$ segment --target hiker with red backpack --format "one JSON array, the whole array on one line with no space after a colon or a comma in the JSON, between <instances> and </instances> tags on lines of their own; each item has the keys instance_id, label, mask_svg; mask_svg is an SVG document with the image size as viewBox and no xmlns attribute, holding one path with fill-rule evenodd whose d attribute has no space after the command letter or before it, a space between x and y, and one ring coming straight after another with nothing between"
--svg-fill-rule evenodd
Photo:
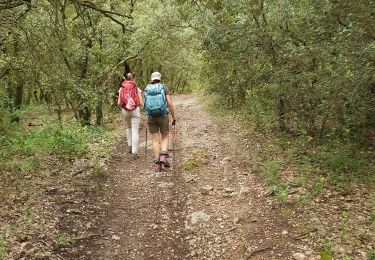
<instances>
[{"instance_id":1,"label":"hiker with red backpack","mask_svg":"<svg viewBox=\"0 0 375 260\"><path fill-rule=\"evenodd\" d=\"M140 117L140 109L143 105L142 92L137 86L131 73L128 73L122 83L121 87L119 91L118 104L122 109L124 119L126 128L126 132L128 147L128 152L133 154L132 155L133 160L138 158L139 135Z\"/></svg>"},{"instance_id":2,"label":"hiker with red backpack","mask_svg":"<svg viewBox=\"0 0 375 260\"><path fill-rule=\"evenodd\" d=\"M169 167L171 166L167 159L169 157L168 153L169 139L169 112L173 118L172 125L175 126L176 120L174 109L170 96L169 89L165 85L161 83L161 74L158 72L153 72L151 76L151 83L147 85L144 91L145 101L145 107L148 117L148 124L149 130L152 136L153 151L154 155L155 171L161 171L162 166ZM159 144L161 137L161 148Z\"/></svg>"}]
</instances>

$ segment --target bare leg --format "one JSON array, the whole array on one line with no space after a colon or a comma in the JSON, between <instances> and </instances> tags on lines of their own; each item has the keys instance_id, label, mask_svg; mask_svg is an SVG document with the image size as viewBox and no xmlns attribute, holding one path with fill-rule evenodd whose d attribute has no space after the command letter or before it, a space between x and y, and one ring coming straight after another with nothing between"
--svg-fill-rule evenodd
<instances>
[{"instance_id":1,"label":"bare leg","mask_svg":"<svg viewBox=\"0 0 375 260\"><path fill-rule=\"evenodd\" d=\"M159 145L160 139L160 134L158 133L152 133L152 136L153 150L155 160L159 160L160 149Z\"/></svg>"},{"instance_id":2,"label":"bare leg","mask_svg":"<svg viewBox=\"0 0 375 260\"><path fill-rule=\"evenodd\" d=\"M161 142L161 151L168 153L169 141L169 135L168 133L166 134L161 134L162 141Z\"/></svg>"}]
</instances>

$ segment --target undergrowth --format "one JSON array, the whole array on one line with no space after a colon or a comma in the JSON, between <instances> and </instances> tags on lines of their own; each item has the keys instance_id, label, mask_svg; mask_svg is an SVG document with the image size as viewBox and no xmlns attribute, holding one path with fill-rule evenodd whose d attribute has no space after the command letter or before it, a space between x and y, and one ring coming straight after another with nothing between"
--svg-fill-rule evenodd
<instances>
[{"instance_id":1,"label":"undergrowth","mask_svg":"<svg viewBox=\"0 0 375 260\"><path fill-rule=\"evenodd\" d=\"M370 190L374 191L375 183L375 155L374 151L363 146L359 143L352 139L332 134L327 135L325 138L317 139L307 135L294 136L274 131L270 128L264 126L260 129L257 125L249 121L248 115L243 111L236 109L228 109L221 105L222 101L216 97L210 96L204 99L211 114L220 118L223 123L225 117L235 118L247 131L249 139L259 143L260 149L255 153L254 149L250 149L248 159L249 166L262 173L265 181L269 186L273 194L278 198L283 200L287 197L289 188L297 186L304 187L308 190L306 197L312 199L318 195L324 193L327 188L332 188L340 192L350 192L354 184L360 183L366 185ZM298 173L293 179L287 178L285 173L289 168Z\"/></svg>"},{"instance_id":2,"label":"undergrowth","mask_svg":"<svg viewBox=\"0 0 375 260\"><path fill-rule=\"evenodd\" d=\"M277 132L274 127L255 123L242 109L227 109L222 105L223 101L211 96L206 96L203 101L207 104L207 108L212 115L216 116L221 125L225 128L235 119L244 130L246 145L249 149L246 156L246 162L249 169L253 172L259 173L270 192L276 200L292 202L295 200L300 206L312 209L311 214L314 214L314 205L325 205L314 202L330 198L332 194L344 198L348 195L353 195L365 193L371 194L369 201L372 208L369 217L370 229L375 232L375 151L358 137L330 134L319 138L302 133L296 134ZM354 230L366 237L367 223L357 228L353 226L358 224L355 217L342 211L336 217L341 220L338 225L341 232L339 236L343 239L352 240ZM321 247L317 249L321 259L333 259L338 253L334 243L323 234L319 239ZM318 230L316 227L301 225L301 233L314 233ZM368 259L375 259L374 247L368 247L368 252L362 251L361 254L367 254ZM291 214L287 207L281 210L282 217L289 218ZM369 242L362 240L357 242L364 245ZM351 256L345 255L342 259L351 259ZM327 213L332 205L327 204Z\"/></svg>"},{"instance_id":3,"label":"undergrowth","mask_svg":"<svg viewBox=\"0 0 375 260\"><path fill-rule=\"evenodd\" d=\"M31 108L23 118L29 119L17 124L0 124L0 199L3 208L8 209L0 212L0 251L0 260L7 256L7 252L14 249L19 235L26 234L33 236L39 236L51 228L49 212L43 212L44 207L53 207L51 200L45 206L46 200L52 199L56 192L74 189L80 190L75 185L83 183L96 192L97 183L104 182L103 176L105 171L104 162L109 157L113 142L117 135L114 131L101 127L90 126L84 127L72 122L68 117L61 126L49 113L38 113L42 108ZM68 245L72 242L69 236L61 235L54 239L60 245ZM14 232L10 232L8 227L11 225ZM52 236L54 231L50 230L49 236ZM34 218L37 214L38 218Z\"/></svg>"},{"instance_id":4,"label":"undergrowth","mask_svg":"<svg viewBox=\"0 0 375 260\"><path fill-rule=\"evenodd\" d=\"M22 182L26 179L38 174L38 170L41 169L46 161L58 159L58 165L62 170L70 162L76 158L85 157L90 157L90 148L94 143L101 142L106 142L111 143L112 136L102 128L94 127L81 127L77 125L63 127L40 127L39 129L25 132L20 129L14 129L6 134L1 136L1 140L0 161L2 166L3 178L0 191L0 198L4 198L9 192L9 187L22 190L23 188Z\"/></svg>"}]
</instances>

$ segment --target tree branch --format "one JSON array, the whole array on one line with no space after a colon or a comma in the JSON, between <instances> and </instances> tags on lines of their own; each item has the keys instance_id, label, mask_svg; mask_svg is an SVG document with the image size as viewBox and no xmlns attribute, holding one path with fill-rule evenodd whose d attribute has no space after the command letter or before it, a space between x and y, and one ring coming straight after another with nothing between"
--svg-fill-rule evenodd
<instances>
[{"instance_id":1,"label":"tree branch","mask_svg":"<svg viewBox=\"0 0 375 260\"><path fill-rule=\"evenodd\" d=\"M100 9L102 8L98 7L92 3L88 1L81 1L83 2L78 2L82 5L104 14L110 14L118 16L123 17L130 19L133 19L133 17L128 15L123 14L116 12L108 10Z\"/></svg>"},{"instance_id":2,"label":"tree branch","mask_svg":"<svg viewBox=\"0 0 375 260\"><path fill-rule=\"evenodd\" d=\"M15 8L20 6L25 5L31 6L31 0L0 0L0 11L2 10Z\"/></svg>"},{"instance_id":3,"label":"tree branch","mask_svg":"<svg viewBox=\"0 0 375 260\"><path fill-rule=\"evenodd\" d=\"M138 57L140 53L144 51L146 49L147 45L151 43L151 40L149 40L149 41L145 43L145 45L134 54L129 56L125 58L119 62L110 70L106 73L104 75L102 79L98 83L104 85L108 85L106 84L114 74L117 68L122 65L126 62L130 60ZM105 92L107 89L106 87Z\"/></svg>"},{"instance_id":4,"label":"tree branch","mask_svg":"<svg viewBox=\"0 0 375 260\"><path fill-rule=\"evenodd\" d=\"M101 8L88 1L81 1L83 2L78 2L76 3L82 6L96 11L100 13L111 20L120 25L122 28L123 33L125 33L125 31L132 32L133 32L133 30L127 29L125 24L118 19L113 16L115 16L124 17L122 18L134 19L131 16L123 14L108 10L101 9Z\"/></svg>"}]
</instances>

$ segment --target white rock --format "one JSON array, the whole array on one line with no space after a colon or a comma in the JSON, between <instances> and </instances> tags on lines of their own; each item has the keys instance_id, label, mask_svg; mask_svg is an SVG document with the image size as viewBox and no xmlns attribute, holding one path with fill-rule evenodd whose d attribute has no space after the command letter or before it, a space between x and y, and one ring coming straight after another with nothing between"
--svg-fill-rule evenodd
<instances>
[{"instance_id":1,"label":"white rock","mask_svg":"<svg viewBox=\"0 0 375 260\"><path fill-rule=\"evenodd\" d=\"M287 230L283 230L282 233L282 235L287 235L288 233L288 231Z\"/></svg>"},{"instance_id":2,"label":"white rock","mask_svg":"<svg viewBox=\"0 0 375 260\"><path fill-rule=\"evenodd\" d=\"M196 212L195 212L191 214L191 224L194 225L198 223L199 222L206 222L210 220L210 216L204 212L200 211Z\"/></svg>"},{"instance_id":3,"label":"white rock","mask_svg":"<svg viewBox=\"0 0 375 260\"><path fill-rule=\"evenodd\" d=\"M223 163L231 161L231 158L230 157L226 157L224 158L223 158L222 162L225 162Z\"/></svg>"},{"instance_id":4,"label":"white rock","mask_svg":"<svg viewBox=\"0 0 375 260\"><path fill-rule=\"evenodd\" d=\"M294 253L293 255L293 259L298 260L302 260L306 259L306 256L304 254L300 253Z\"/></svg>"},{"instance_id":5,"label":"white rock","mask_svg":"<svg viewBox=\"0 0 375 260\"><path fill-rule=\"evenodd\" d=\"M201 194L205 195L209 195L210 191L214 190L213 189L213 187L208 185L208 186L201 187L200 190Z\"/></svg>"},{"instance_id":6,"label":"white rock","mask_svg":"<svg viewBox=\"0 0 375 260\"><path fill-rule=\"evenodd\" d=\"M213 187L209 185L205 186L204 188L210 191L214 190L213 189Z\"/></svg>"},{"instance_id":7,"label":"white rock","mask_svg":"<svg viewBox=\"0 0 375 260\"><path fill-rule=\"evenodd\" d=\"M240 191L240 195L245 196L249 194L250 192L250 188L248 187L241 187Z\"/></svg>"},{"instance_id":8,"label":"white rock","mask_svg":"<svg viewBox=\"0 0 375 260\"><path fill-rule=\"evenodd\" d=\"M232 188L225 188L225 192L228 193L233 193L234 191L234 189Z\"/></svg>"},{"instance_id":9,"label":"white rock","mask_svg":"<svg viewBox=\"0 0 375 260\"><path fill-rule=\"evenodd\" d=\"M161 188L166 188L174 186L174 183L170 182L160 182L156 185Z\"/></svg>"},{"instance_id":10,"label":"white rock","mask_svg":"<svg viewBox=\"0 0 375 260\"><path fill-rule=\"evenodd\" d=\"M112 235L112 239L115 240L120 240L120 237L116 235Z\"/></svg>"}]
</instances>

